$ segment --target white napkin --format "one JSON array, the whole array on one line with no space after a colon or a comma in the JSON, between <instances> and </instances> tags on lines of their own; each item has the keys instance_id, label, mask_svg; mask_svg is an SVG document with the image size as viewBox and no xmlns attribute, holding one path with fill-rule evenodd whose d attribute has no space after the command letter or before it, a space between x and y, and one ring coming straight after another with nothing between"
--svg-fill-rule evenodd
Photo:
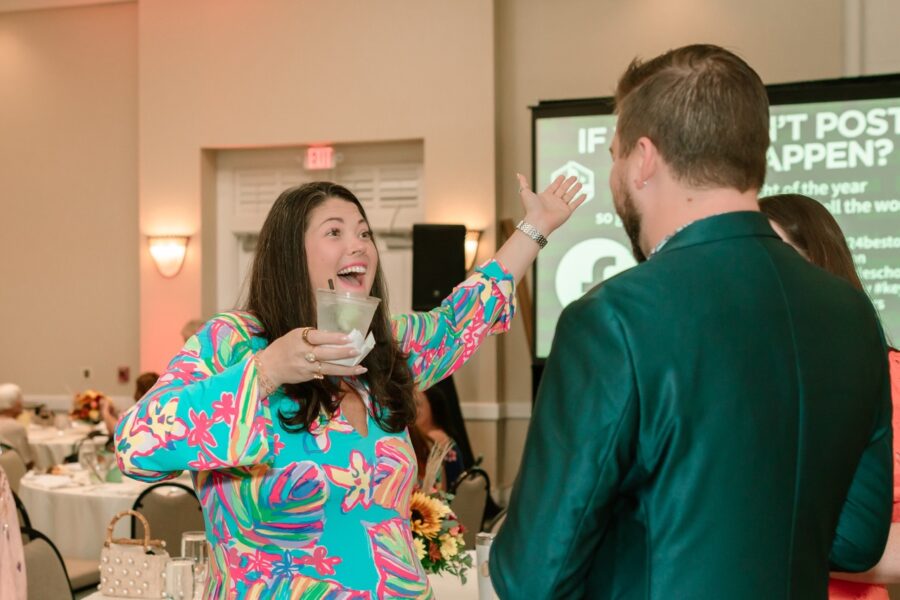
<instances>
[{"instance_id":1,"label":"white napkin","mask_svg":"<svg viewBox=\"0 0 900 600\"><path fill-rule=\"evenodd\" d=\"M26 477L29 483L37 487L45 489L54 489L73 485L73 481L71 477L64 475L41 474L39 475L33 475Z\"/></svg>"},{"instance_id":2,"label":"white napkin","mask_svg":"<svg viewBox=\"0 0 900 600\"><path fill-rule=\"evenodd\" d=\"M359 364L375 346L375 341L371 332L364 338L359 330L355 329L348 334L350 341L346 346L352 346L358 351L359 355L349 358L332 360L327 362L338 365L345 366L355 366Z\"/></svg>"}]
</instances>

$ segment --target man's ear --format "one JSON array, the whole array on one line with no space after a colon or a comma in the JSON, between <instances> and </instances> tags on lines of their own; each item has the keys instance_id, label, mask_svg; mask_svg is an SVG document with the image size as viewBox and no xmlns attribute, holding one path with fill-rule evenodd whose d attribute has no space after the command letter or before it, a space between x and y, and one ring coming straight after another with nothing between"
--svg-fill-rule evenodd
<instances>
[{"instance_id":1,"label":"man's ear","mask_svg":"<svg viewBox=\"0 0 900 600\"><path fill-rule=\"evenodd\" d=\"M635 151L637 155L635 179L634 183L637 189L643 189L658 171L660 167L660 162L661 158L658 150L654 143L647 137L640 137L637 141L635 147Z\"/></svg>"}]
</instances>

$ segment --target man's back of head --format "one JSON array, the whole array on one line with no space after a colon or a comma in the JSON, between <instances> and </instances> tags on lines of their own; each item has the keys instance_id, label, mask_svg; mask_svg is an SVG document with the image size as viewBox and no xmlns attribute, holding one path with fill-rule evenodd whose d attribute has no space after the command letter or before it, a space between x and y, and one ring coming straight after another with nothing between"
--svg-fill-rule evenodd
<instances>
[{"instance_id":1,"label":"man's back of head","mask_svg":"<svg viewBox=\"0 0 900 600\"><path fill-rule=\"evenodd\" d=\"M675 175L686 184L698 188L720 187L733 188L741 192L760 189L764 181L766 170L766 153L769 143L769 114L766 90L757 73L741 58L721 47L710 45L692 45L672 50L646 62L635 59L619 80L615 97L618 116L617 129L620 154L629 154L641 136L650 138Z\"/></svg>"}]
</instances>

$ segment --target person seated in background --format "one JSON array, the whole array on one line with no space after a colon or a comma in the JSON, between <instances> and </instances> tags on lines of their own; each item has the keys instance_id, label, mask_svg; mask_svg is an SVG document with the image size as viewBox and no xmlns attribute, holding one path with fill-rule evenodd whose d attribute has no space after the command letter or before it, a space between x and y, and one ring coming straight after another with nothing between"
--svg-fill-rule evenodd
<instances>
[{"instance_id":1,"label":"person seated in background","mask_svg":"<svg viewBox=\"0 0 900 600\"><path fill-rule=\"evenodd\" d=\"M820 202L802 195L786 194L760 199L760 208L778 235L810 262L844 279L860 291L864 289L855 269L852 256L842 231L833 216ZM900 350L889 348L889 358L893 411L893 446L894 498L892 518L887 544L882 558L873 568L861 573L833 573L829 585L829 599L834 600L889 600L887 589L881 584L900 583L900 482Z\"/></svg>"},{"instance_id":2,"label":"person seated in background","mask_svg":"<svg viewBox=\"0 0 900 600\"><path fill-rule=\"evenodd\" d=\"M112 444L112 439L120 416L120 412L110 398L104 397L101 401L100 409L102 418L110 438L108 445L111 450ZM135 402L139 401L153 386L159 378L159 374L152 372L145 372L138 376L135 382L135 391L133 395Z\"/></svg>"},{"instance_id":3,"label":"person seated in background","mask_svg":"<svg viewBox=\"0 0 900 600\"><path fill-rule=\"evenodd\" d=\"M198 319L191 319L183 326L180 333L185 343L186 342L205 325L205 321Z\"/></svg>"},{"instance_id":4,"label":"person seated in background","mask_svg":"<svg viewBox=\"0 0 900 600\"><path fill-rule=\"evenodd\" d=\"M17 420L23 411L23 397L22 392L18 385L11 383L0 384L0 441L16 450L30 469L33 461L31 449L28 443L26 427Z\"/></svg>"},{"instance_id":5,"label":"person seated in background","mask_svg":"<svg viewBox=\"0 0 900 600\"><path fill-rule=\"evenodd\" d=\"M416 427L425 437L428 443L429 450L434 444L449 444L449 449L444 458L443 470L438 479L439 486L444 489L449 488L463 472L466 467L464 463L463 455L456 441L456 433L453 429L446 405L447 400L443 393L437 388L431 388L426 391L417 390L416 395Z\"/></svg>"},{"instance_id":6,"label":"person seated in background","mask_svg":"<svg viewBox=\"0 0 900 600\"><path fill-rule=\"evenodd\" d=\"M159 378L159 374L155 372L145 372L138 376L135 383L135 389L134 398L135 402L139 401L155 384Z\"/></svg>"}]
</instances>

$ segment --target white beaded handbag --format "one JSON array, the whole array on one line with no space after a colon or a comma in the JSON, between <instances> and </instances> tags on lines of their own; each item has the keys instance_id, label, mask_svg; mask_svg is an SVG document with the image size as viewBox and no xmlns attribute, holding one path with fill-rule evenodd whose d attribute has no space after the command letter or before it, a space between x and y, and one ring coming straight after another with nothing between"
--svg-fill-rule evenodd
<instances>
[{"instance_id":1,"label":"white beaded handbag","mask_svg":"<svg viewBox=\"0 0 900 600\"><path fill-rule=\"evenodd\" d=\"M127 509L115 515L109 523L100 561L100 583L98 588L104 596L118 598L166 598L165 571L169 556L165 549L165 541L150 539L150 529L148 521L141 513ZM126 516L133 516L143 524L144 539L113 538L113 530L116 522Z\"/></svg>"}]
</instances>

